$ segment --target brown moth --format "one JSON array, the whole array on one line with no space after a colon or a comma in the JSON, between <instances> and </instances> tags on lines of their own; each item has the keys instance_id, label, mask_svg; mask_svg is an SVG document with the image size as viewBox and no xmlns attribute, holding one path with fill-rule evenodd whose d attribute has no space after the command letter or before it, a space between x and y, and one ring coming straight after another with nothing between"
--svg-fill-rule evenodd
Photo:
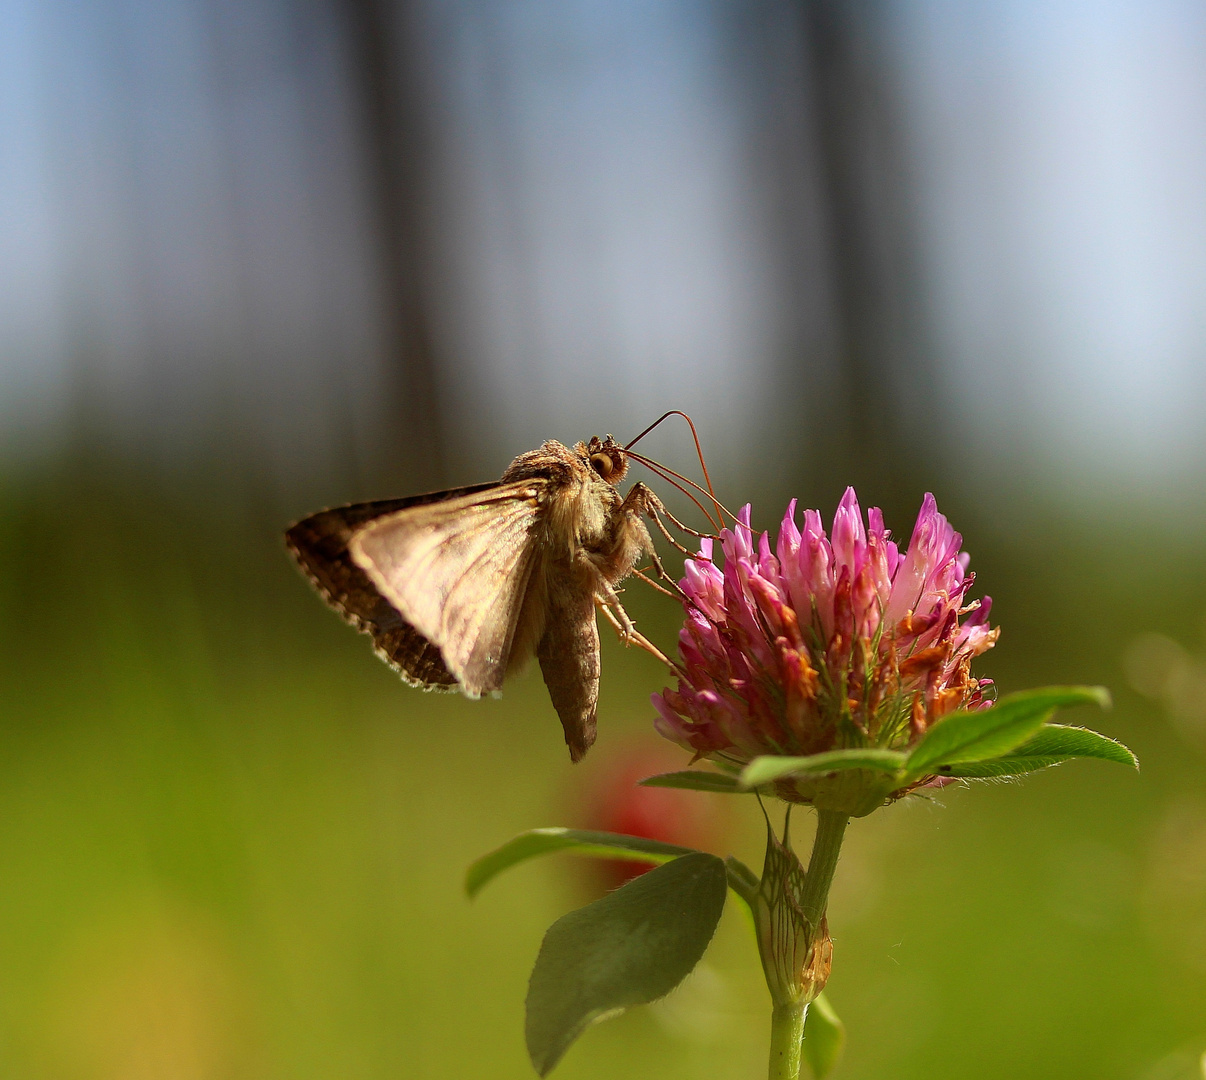
<instances>
[{"instance_id":1,"label":"brown moth","mask_svg":"<svg viewBox=\"0 0 1206 1080\"><path fill-rule=\"evenodd\" d=\"M628 454L610 435L568 448L554 440L516 458L497 482L406 498L356 504L320 512L297 523L286 533L288 547L329 604L358 629L371 635L376 651L408 684L430 690L459 690L471 698L494 692L535 653L573 760L580 760L595 740L600 657L595 608L599 607L625 638L640 639L617 597L615 586L631 574L642 554L658 560L642 517L662 508L652 491L638 481L623 498L616 489L628 469Z\"/></svg>"}]
</instances>

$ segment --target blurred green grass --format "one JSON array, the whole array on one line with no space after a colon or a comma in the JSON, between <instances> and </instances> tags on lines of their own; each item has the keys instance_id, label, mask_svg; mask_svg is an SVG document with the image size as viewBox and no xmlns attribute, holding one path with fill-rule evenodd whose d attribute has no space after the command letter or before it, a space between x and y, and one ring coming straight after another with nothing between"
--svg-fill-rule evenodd
<instances>
[{"instance_id":1,"label":"blurred green grass","mask_svg":"<svg viewBox=\"0 0 1206 1080\"><path fill-rule=\"evenodd\" d=\"M599 749L572 768L539 678L531 674L493 702L421 694L402 686L316 598L287 562L278 535L288 517L249 498L239 511L99 466L10 481L0 492L0 1059L4 1076L31 1080L113 1078L528 1077L521 1016L527 974L546 925L583 898L582 867L568 858L520 868L468 903L460 889L467 862L521 829L568 821L608 746L649 729L648 693L663 682L654 662L606 639ZM982 786L894 806L852 826L830 906L836 961L829 993L850 1031L840 1078L1086 1077L1178 1080L1206 1047L1206 760L1121 681L1120 656L1134 633L1160 628L1194 647L1206 599L1204 539L1079 528L1040 506L1021 507L1012 526L939 496L963 534L1004 636L984 667L1007 691L1042 682L1103 682L1115 692L1116 710L1105 716L1068 714L1129 742L1144 763L1141 776L1096 763L1073 764L1018 784ZM767 1000L747 928L729 911L703 970L664 1004L591 1029L556 1072L561 1077L756 1077L764 1072ZM759 866L761 820L752 801L731 802L736 853ZM673 641L673 606L630 589L633 612L655 641Z\"/></svg>"}]
</instances>

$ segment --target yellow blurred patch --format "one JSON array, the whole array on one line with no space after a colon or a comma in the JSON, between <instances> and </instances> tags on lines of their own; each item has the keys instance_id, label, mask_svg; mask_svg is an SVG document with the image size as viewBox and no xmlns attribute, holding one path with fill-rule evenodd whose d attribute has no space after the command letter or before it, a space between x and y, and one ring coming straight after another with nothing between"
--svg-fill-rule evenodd
<instances>
[{"instance_id":1,"label":"yellow blurred patch","mask_svg":"<svg viewBox=\"0 0 1206 1080\"><path fill-rule=\"evenodd\" d=\"M127 896L114 903L106 915L78 932L63 950L45 1008L48 1072L68 1080L220 1080L253 1074L248 1002L227 946L217 928L202 915L152 896Z\"/></svg>"}]
</instances>

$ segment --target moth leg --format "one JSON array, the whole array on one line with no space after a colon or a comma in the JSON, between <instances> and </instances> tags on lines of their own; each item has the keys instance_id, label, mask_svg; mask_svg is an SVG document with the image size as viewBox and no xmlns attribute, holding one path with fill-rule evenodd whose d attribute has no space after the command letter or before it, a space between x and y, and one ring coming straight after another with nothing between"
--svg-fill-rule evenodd
<instances>
[{"instance_id":1,"label":"moth leg","mask_svg":"<svg viewBox=\"0 0 1206 1080\"><path fill-rule=\"evenodd\" d=\"M639 481L634 484L622 501L620 511L640 516L648 512L649 507L654 506L661 507L660 500L648 486Z\"/></svg>"},{"instance_id":2,"label":"moth leg","mask_svg":"<svg viewBox=\"0 0 1206 1080\"><path fill-rule=\"evenodd\" d=\"M689 557L694 555L671 535L659 517L659 513L663 513L674 520L661 501L652 490L639 481L633 487L623 501L621 508L631 513L647 516L653 521L665 539L681 553ZM655 568L661 577L668 580L655 551L650 552Z\"/></svg>"},{"instance_id":3,"label":"moth leg","mask_svg":"<svg viewBox=\"0 0 1206 1080\"><path fill-rule=\"evenodd\" d=\"M676 580L667 572L657 552L651 546L647 553L654 571L661 580L669 584L673 595L677 598L682 598L683 595ZM632 572L651 584L656 584L635 568ZM660 588L662 586L654 586Z\"/></svg>"},{"instance_id":4,"label":"moth leg","mask_svg":"<svg viewBox=\"0 0 1206 1080\"><path fill-rule=\"evenodd\" d=\"M658 555L655 550L651 550L648 554L654 571L663 579L670 579Z\"/></svg>"},{"instance_id":5,"label":"moth leg","mask_svg":"<svg viewBox=\"0 0 1206 1080\"><path fill-rule=\"evenodd\" d=\"M628 645L636 633L635 625L620 601L616 588L603 578L598 583L600 591L595 596L596 603L616 628L623 643Z\"/></svg>"},{"instance_id":6,"label":"moth leg","mask_svg":"<svg viewBox=\"0 0 1206 1080\"><path fill-rule=\"evenodd\" d=\"M619 599L618 590L605 580L601 580L602 597L596 594L596 602L615 628L625 646L635 643L653 649L652 645L637 631L634 623Z\"/></svg>"},{"instance_id":7,"label":"moth leg","mask_svg":"<svg viewBox=\"0 0 1206 1080\"><path fill-rule=\"evenodd\" d=\"M646 507L646 514L655 524L665 539L678 551L688 557L694 557L696 553L690 551L682 544L673 537L659 516L659 511L669 517L671 516L659 500L656 506L651 504Z\"/></svg>"},{"instance_id":8,"label":"moth leg","mask_svg":"<svg viewBox=\"0 0 1206 1080\"><path fill-rule=\"evenodd\" d=\"M666 655L635 629L623 608L617 602L616 606L627 622L626 627L611 609L611 605L602 597L595 596L595 604L615 629L621 641L626 645L635 644L649 653L673 671L678 670Z\"/></svg>"},{"instance_id":9,"label":"moth leg","mask_svg":"<svg viewBox=\"0 0 1206 1080\"><path fill-rule=\"evenodd\" d=\"M651 548L648 553L653 570L662 581L669 585L669 590L648 577L644 571L634 567L632 573L648 584L664 594L680 600L686 599L678 583L666 570L655 550Z\"/></svg>"},{"instance_id":10,"label":"moth leg","mask_svg":"<svg viewBox=\"0 0 1206 1080\"><path fill-rule=\"evenodd\" d=\"M598 609L606 618L616 631L618 636L623 643L627 644L629 631L623 625L615 615L603 598L595 596L595 604Z\"/></svg>"},{"instance_id":11,"label":"moth leg","mask_svg":"<svg viewBox=\"0 0 1206 1080\"><path fill-rule=\"evenodd\" d=\"M679 600L683 599L683 595L680 589L675 585L676 592L666 588L638 568L633 568L632 574L660 593L672 599ZM668 576L662 570L662 575L669 580Z\"/></svg>"},{"instance_id":12,"label":"moth leg","mask_svg":"<svg viewBox=\"0 0 1206 1080\"><path fill-rule=\"evenodd\" d=\"M656 509L663 514L679 529L685 533L702 539L706 538L715 539L714 534L702 533L695 530L685 525L672 515L664 505L659 502Z\"/></svg>"},{"instance_id":13,"label":"moth leg","mask_svg":"<svg viewBox=\"0 0 1206 1080\"><path fill-rule=\"evenodd\" d=\"M656 659L667 666L673 672L678 673L678 669L673 662L650 641L634 629L633 634L633 640L637 645L649 653Z\"/></svg>"}]
</instances>

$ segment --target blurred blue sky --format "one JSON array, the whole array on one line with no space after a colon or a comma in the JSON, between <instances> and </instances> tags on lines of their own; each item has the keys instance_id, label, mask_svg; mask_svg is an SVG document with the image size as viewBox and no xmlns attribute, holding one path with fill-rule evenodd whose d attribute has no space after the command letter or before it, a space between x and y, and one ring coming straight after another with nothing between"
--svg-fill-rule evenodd
<instances>
[{"instance_id":1,"label":"blurred blue sky","mask_svg":"<svg viewBox=\"0 0 1206 1080\"><path fill-rule=\"evenodd\" d=\"M487 431L510 448L648 420L667 407L691 409L731 469L751 461L790 426L822 422L836 366L799 19L790 3L427 2L410 13L432 141L422 217L442 414L450 438ZM305 2L0 0L0 449L26 459L61 440L83 408L124 440L185 454L223 424L251 427L282 471L371 450L389 404L365 148L339 5ZM1004 470L1055 490L1171 491L1201 474L1206 431L1206 9L1190 2L917 3L859 6L894 90L916 217L922 302L943 401L919 400L907 366L893 375L906 428L967 452L972 474ZM451 456L460 473L485 467L471 441Z\"/></svg>"},{"instance_id":2,"label":"blurred blue sky","mask_svg":"<svg viewBox=\"0 0 1206 1080\"><path fill-rule=\"evenodd\" d=\"M901 6L896 24L924 208L929 283L946 362L966 436L981 450L1025 457L1069 476L1131 485L1175 481L1202 470L1206 387L1206 7L1179 0L1147 2L961 3L927 0Z\"/></svg>"}]
</instances>

